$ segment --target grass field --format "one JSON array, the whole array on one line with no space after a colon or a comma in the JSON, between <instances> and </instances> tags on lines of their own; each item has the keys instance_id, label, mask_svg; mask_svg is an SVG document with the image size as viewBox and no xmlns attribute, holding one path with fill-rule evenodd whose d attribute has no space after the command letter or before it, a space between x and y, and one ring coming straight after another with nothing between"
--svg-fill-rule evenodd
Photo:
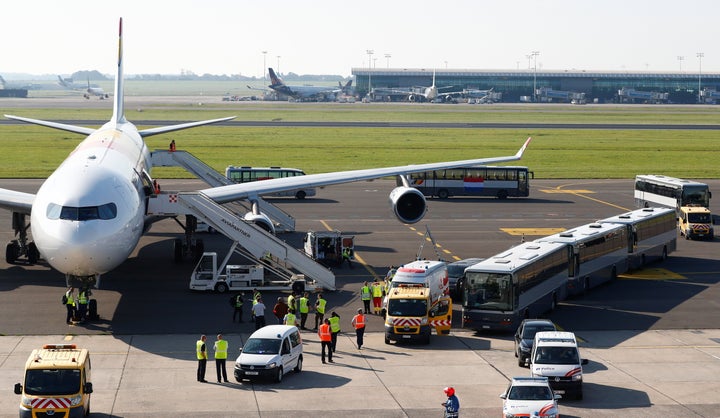
<instances>
[{"instance_id":1,"label":"grass field","mask_svg":"<svg viewBox=\"0 0 720 418\"><path fill-rule=\"evenodd\" d=\"M312 128L274 127L269 128L221 127L208 126L147 138L150 149L166 149L170 139L175 139L179 149L187 150L220 171L228 165L283 166L301 168L311 173L514 154L527 136L535 138L522 161L509 164L526 165L534 171L536 178L630 178L639 173L655 173L682 177L703 179L720 177L720 130L506 129ZM553 105L537 106L505 105L485 106L451 105L311 104L285 103L226 103L218 99L199 106L192 102L149 105L127 111L128 119L136 122L144 120L196 120L235 115L241 120L320 121L353 121L494 122L601 123L717 125L720 121L720 108L702 106L569 106ZM81 140L83 136L30 125L0 125L0 178L39 178L48 176ZM0 112L51 120L108 120L110 108L76 109L3 108L0 102ZM183 169L155 169L153 175L161 178L190 177Z\"/></svg>"}]
</instances>

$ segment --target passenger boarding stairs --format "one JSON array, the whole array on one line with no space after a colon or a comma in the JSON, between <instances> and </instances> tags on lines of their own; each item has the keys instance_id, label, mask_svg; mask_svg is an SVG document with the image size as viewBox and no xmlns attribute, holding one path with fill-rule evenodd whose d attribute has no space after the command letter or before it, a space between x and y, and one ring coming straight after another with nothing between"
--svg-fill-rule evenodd
<instances>
[{"instance_id":1,"label":"passenger boarding stairs","mask_svg":"<svg viewBox=\"0 0 720 418\"><path fill-rule=\"evenodd\" d=\"M152 163L153 167L181 167L194 175L212 187L216 187L234 184L232 181L202 161L186 151L179 151L156 150L152 152ZM295 229L295 220L293 217L276 206L258 197L257 203L260 211L268 216L274 222L276 231L281 232L293 232Z\"/></svg>"},{"instance_id":2,"label":"passenger boarding stairs","mask_svg":"<svg viewBox=\"0 0 720 418\"><path fill-rule=\"evenodd\" d=\"M252 223L247 222L224 206L217 203L200 192L179 192L175 193L163 192L150 198L148 205L148 215L168 216L187 215L192 215L239 244L247 252L241 252L244 256L250 255L261 262L273 264L276 269L286 266L291 267L304 275L309 286L319 287L329 290L335 290L335 277L332 272L303 253L290 246L275 236L266 232Z\"/></svg>"}]
</instances>

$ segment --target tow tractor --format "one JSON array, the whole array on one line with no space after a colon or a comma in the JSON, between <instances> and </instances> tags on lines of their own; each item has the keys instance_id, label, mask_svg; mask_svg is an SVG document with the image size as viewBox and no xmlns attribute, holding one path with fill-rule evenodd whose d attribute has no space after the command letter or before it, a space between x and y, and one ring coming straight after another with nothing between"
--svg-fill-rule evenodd
<instances>
[{"instance_id":1,"label":"tow tractor","mask_svg":"<svg viewBox=\"0 0 720 418\"><path fill-rule=\"evenodd\" d=\"M216 252L204 252L192 273L189 286L191 290L212 291L223 293L230 291L243 291L256 289L269 290L292 290L298 293L315 290L317 286L314 282L306 280L304 274L292 274L286 278L279 276L273 280L266 279L265 274L266 266L262 264L248 265L228 265L229 258L233 253L237 242L222 262L218 265L218 256ZM268 265L269 270L273 267Z\"/></svg>"}]
</instances>

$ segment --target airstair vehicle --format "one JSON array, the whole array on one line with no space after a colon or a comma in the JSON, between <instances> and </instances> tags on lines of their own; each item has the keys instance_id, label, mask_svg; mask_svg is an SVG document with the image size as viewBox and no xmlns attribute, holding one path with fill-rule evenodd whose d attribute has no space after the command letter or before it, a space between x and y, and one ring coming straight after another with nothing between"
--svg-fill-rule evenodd
<instances>
[{"instance_id":1,"label":"airstair vehicle","mask_svg":"<svg viewBox=\"0 0 720 418\"><path fill-rule=\"evenodd\" d=\"M186 231L186 242L176 238L175 245L175 258L181 259L185 250L191 250L197 260L213 253L205 253L202 241L192 239L195 223L199 220L204 222L233 241L233 246L220 266L215 266L215 276L220 276L220 272L224 269L232 253L238 253L261 264L281 279L272 282L263 280L262 285L258 287L256 282L248 283L250 290L254 287L270 290L291 289L298 287L335 290L335 278L334 273L290 245L253 223L248 222L225 206L217 203L200 192L172 192L164 191L148 197L147 216L169 217L186 216L187 225L183 225ZM152 163L156 166L179 166L198 176L213 187L233 183L190 154L182 151L154 151ZM261 206L263 212L270 216L265 210L273 206L266 202L266 206Z\"/></svg>"}]
</instances>

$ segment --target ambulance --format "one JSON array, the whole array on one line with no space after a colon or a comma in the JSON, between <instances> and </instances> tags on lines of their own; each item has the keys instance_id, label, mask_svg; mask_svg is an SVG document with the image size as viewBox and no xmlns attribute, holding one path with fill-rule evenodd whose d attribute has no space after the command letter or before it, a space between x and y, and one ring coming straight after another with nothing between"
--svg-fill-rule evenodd
<instances>
[{"instance_id":1,"label":"ambulance","mask_svg":"<svg viewBox=\"0 0 720 418\"><path fill-rule=\"evenodd\" d=\"M17 383L14 389L15 393L21 395L19 414L20 418L50 417L55 416L73 418L84 417L90 415L90 396L92 392L90 355L88 349L79 349L73 344L48 344L39 349L34 349L26 362L25 369L24 383Z\"/></svg>"}]
</instances>

